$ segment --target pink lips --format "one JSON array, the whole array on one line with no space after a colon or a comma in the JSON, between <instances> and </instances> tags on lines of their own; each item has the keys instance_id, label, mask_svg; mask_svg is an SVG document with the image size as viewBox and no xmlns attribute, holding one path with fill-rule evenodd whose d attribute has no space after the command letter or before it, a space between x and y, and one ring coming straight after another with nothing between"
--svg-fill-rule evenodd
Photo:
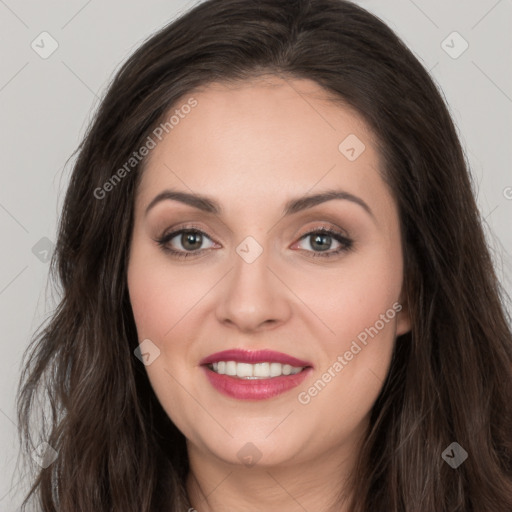
<instances>
[{"instance_id":1,"label":"pink lips","mask_svg":"<svg viewBox=\"0 0 512 512\"><path fill-rule=\"evenodd\" d=\"M281 394L299 385L313 370L311 363L293 357L283 353L267 350L251 351L234 349L215 353L201 360L200 364L210 383L217 391L232 398L244 400L261 400L271 398ZM296 367L306 367L301 372L292 375L258 379L242 379L235 376L221 375L208 368L208 365L220 361L231 361L254 364L260 362L275 362Z\"/></svg>"}]
</instances>

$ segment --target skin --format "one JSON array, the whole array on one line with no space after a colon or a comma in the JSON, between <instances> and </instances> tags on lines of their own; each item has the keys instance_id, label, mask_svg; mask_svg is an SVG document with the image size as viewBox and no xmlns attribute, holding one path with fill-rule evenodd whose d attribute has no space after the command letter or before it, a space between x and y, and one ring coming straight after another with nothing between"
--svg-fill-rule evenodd
<instances>
[{"instance_id":1,"label":"skin","mask_svg":"<svg viewBox=\"0 0 512 512\"><path fill-rule=\"evenodd\" d=\"M161 353L145 370L163 408L187 439L191 470L186 484L193 507L202 512L265 510L270 511L330 511L338 494L351 495L344 483L357 457L370 413L388 371L395 338L411 329L405 308L386 324L308 404L299 403L298 395L312 386L351 347L351 343L397 302L402 304L403 264L398 212L395 202L380 174L379 156L372 135L358 114L329 100L326 91L312 80L288 80L269 76L236 84L212 84L181 100L180 106L192 95L198 103L151 152L136 197L134 227L128 271L128 286L140 343L149 338ZM311 362L314 369L303 384L278 396L262 401L237 400L221 394L211 386L198 362L207 355L230 348L271 349ZM197 244L202 253L180 261L164 251L155 240L190 223L206 234ZM339 188L365 201L372 213L350 200L331 200L283 218L282 211L287 200ZM334 228L354 241L351 249L329 258L311 256L319 250L314 238L302 235L320 227ZM208 195L222 206L220 215L207 213L174 200L159 201L146 215L145 209L162 190L171 189ZM349 134L355 134L367 148L352 162L337 148ZM264 249L261 255L249 265L235 249L249 235ZM246 466L236 453L250 441L262 454L255 466ZM187 250L176 236L168 245L183 252ZM332 252L341 245L333 238L327 239Z\"/></svg>"}]
</instances>

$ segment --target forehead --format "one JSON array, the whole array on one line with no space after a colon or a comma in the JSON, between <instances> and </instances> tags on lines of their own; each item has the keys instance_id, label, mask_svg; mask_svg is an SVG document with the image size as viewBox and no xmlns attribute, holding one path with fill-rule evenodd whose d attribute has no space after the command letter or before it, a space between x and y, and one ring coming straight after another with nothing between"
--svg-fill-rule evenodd
<instances>
[{"instance_id":1,"label":"forehead","mask_svg":"<svg viewBox=\"0 0 512 512\"><path fill-rule=\"evenodd\" d=\"M372 134L358 113L339 102L334 102L332 96L316 82L304 79L290 79L268 76L249 81L234 83L214 83L181 97L169 112L168 117L175 115L173 125L150 153L139 188L139 194L147 204L151 195L168 186L178 185L219 197L247 193L269 197L275 192L293 195L304 193L316 186L325 188L344 185L353 193L370 195L382 185L379 174L379 158ZM192 99L196 102L193 108L184 108Z\"/></svg>"}]
</instances>

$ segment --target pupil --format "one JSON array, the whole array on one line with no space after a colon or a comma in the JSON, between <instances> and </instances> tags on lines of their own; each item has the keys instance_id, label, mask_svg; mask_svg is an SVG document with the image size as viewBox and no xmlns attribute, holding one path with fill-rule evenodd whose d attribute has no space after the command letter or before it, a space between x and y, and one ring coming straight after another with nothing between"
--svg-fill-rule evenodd
<instances>
[{"instance_id":1,"label":"pupil","mask_svg":"<svg viewBox=\"0 0 512 512\"><path fill-rule=\"evenodd\" d=\"M189 249L191 250L199 248L193 245L196 245L201 246L202 239L201 238L202 235L199 233L183 233L182 238L182 244L185 249Z\"/></svg>"},{"instance_id":2,"label":"pupil","mask_svg":"<svg viewBox=\"0 0 512 512\"><path fill-rule=\"evenodd\" d=\"M312 245L314 249L316 244L318 246L315 248L319 248L321 251L329 249L329 248L331 244L326 242L326 239L330 239L330 235L315 235L314 238L314 242Z\"/></svg>"}]
</instances>

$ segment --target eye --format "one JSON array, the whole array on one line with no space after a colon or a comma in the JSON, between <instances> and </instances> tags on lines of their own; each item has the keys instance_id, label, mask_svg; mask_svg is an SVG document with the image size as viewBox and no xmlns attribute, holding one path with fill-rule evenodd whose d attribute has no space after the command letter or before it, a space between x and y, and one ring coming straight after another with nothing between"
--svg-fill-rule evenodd
<instances>
[{"instance_id":1,"label":"eye","mask_svg":"<svg viewBox=\"0 0 512 512\"><path fill-rule=\"evenodd\" d=\"M215 246L215 243L203 232L194 228L184 228L164 235L156 241L163 250L179 258L184 258L193 256ZM207 240L211 243L206 247L202 246Z\"/></svg>"},{"instance_id":2,"label":"eye","mask_svg":"<svg viewBox=\"0 0 512 512\"><path fill-rule=\"evenodd\" d=\"M301 242L297 242L292 248L296 247L300 244L305 242L306 247L298 247L311 253L311 256L316 257L332 257L338 255L351 249L354 242L343 234L328 228L320 228L307 233L300 238ZM331 249L334 244L335 248Z\"/></svg>"},{"instance_id":3,"label":"eye","mask_svg":"<svg viewBox=\"0 0 512 512\"><path fill-rule=\"evenodd\" d=\"M178 259L196 256L211 248L218 246L207 234L197 228L189 227L185 227L164 235L155 241L156 241L163 251ZM343 234L332 229L326 228L318 228L303 235L292 247L292 249L297 248L308 253L313 257L333 257L350 250L353 245L353 241ZM207 243L206 247L202 244Z\"/></svg>"}]
</instances>

